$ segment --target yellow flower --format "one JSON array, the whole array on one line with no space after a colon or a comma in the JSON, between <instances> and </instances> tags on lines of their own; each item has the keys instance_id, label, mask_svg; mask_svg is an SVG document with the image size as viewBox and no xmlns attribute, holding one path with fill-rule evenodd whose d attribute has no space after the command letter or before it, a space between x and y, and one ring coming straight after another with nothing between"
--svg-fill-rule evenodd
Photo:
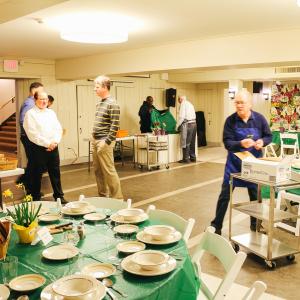
<instances>
[{"instance_id":1,"label":"yellow flower","mask_svg":"<svg viewBox=\"0 0 300 300\"><path fill-rule=\"evenodd\" d=\"M16 187L19 188L23 188L24 187L23 183L18 183L20 184L16 184Z\"/></svg>"},{"instance_id":2,"label":"yellow flower","mask_svg":"<svg viewBox=\"0 0 300 300\"><path fill-rule=\"evenodd\" d=\"M3 193L2 193L5 198L7 197L11 197L12 199L13 195L13 194L10 189L5 190Z\"/></svg>"},{"instance_id":3,"label":"yellow flower","mask_svg":"<svg viewBox=\"0 0 300 300\"><path fill-rule=\"evenodd\" d=\"M24 199L25 202L29 202L33 200L32 196L30 195L26 195Z\"/></svg>"}]
</instances>

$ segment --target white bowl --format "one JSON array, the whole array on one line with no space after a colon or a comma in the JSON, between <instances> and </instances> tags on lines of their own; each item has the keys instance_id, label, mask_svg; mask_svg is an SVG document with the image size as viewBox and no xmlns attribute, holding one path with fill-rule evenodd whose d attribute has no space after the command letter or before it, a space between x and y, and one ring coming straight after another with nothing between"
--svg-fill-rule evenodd
<instances>
[{"instance_id":1,"label":"white bowl","mask_svg":"<svg viewBox=\"0 0 300 300\"><path fill-rule=\"evenodd\" d=\"M137 219L140 216L144 214L144 211L141 209L133 208L129 208L127 209L123 209L118 211L117 214L122 217L123 217L125 221L133 221Z\"/></svg>"},{"instance_id":2,"label":"white bowl","mask_svg":"<svg viewBox=\"0 0 300 300\"><path fill-rule=\"evenodd\" d=\"M74 201L76 202L71 202L66 205L66 207L68 207L71 211L76 213L79 212L80 212L89 206L89 203L88 202L80 201Z\"/></svg>"},{"instance_id":3,"label":"white bowl","mask_svg":"<svg viewBox=\"0 0 300 300\"><path fill-rule=\"evenodd\" d=\"M55 282L52 287L55 293L62 296L67 300L75 300L92 299L91 296L97 292L97 280L91 276L85 275L69 275L71 276L64 277Z\"/></svg>"},{"instance_id":4,"label":"white bowl","mask_svg":"<svg viewBox=\"0 0 300 300\"><path fill-rule=\"evenodd\" d=\"M169 259L169 255L163 252L159 251L149 250L144 250L146 251L141 251L136 253L132 255L132 261L140 266L142 269L151 271L156 270L160 268L165 264L166 264Z\"/></svg>"},{"instance_id":5,"label":"white bowl","mask_svg":"<svg viewBox=\"0 0 300 300\"><path fill-rule=\"evenodd\" d=\"M149 235L155 240L160 240L158 241L166 240L170 239L176 231L174 227L162 225L152 225L154 226L149 226L145 228L144 227L144 232Z\"/></svg>"}]
</instances>

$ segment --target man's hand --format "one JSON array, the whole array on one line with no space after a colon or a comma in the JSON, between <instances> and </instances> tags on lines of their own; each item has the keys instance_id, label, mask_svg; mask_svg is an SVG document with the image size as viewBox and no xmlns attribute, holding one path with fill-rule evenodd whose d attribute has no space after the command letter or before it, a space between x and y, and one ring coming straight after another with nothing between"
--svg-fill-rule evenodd
<instances>
[{"instance_id":1,"label":"man's hand","mask_svg":"<svg viewBox=\"0 0 300 300\"><path fill-rule=\"evenodd\" d=\"M256 142L252 139L249 138L241 140L241 142L240 142L242 147L244 148L248 148L252 147L256 145Z\"/></svg>"},{"instance_id":2,"label":"man's hand","mask_svg":"<svg viewBox=\"0 0 300 300\"><path fill-rule=\"evenodd\" d=\"M52 151L59 145L57 143L53 142L48 146L48 147L46 151Z\"/></svg>"},{"instance_id":3,"label":"man's hand","mask_svg":"<svg viewBox=\"0 0 300 300\"><path fill-rule=\"evenodd\" d=\"M262 139L258 139L255 144L255 146L254 146L256 150L260 150L264 145L264 143Z\"/></svg>"}]
</instances>

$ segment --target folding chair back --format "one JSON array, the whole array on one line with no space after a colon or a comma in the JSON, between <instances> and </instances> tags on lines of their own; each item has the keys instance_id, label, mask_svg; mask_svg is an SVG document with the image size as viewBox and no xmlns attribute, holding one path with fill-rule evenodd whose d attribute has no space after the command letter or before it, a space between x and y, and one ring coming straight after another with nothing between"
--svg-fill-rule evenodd
<instances>
[{"instance_id":1,"label":"folding chair back","mask_svg":"<svg viewBox=\"0 0 300 300\"><path fill-rule=\"evenodd\" d=\"M281 146L280 157L282 157L287 154L285 154L285 149L292 149L293 151L292 155L298 155L299 157L300 152L299 150L298 135L294 133L280 133L280 138Z\"/></svg>"},{"instance_id":2,"label":"folding chair back","mask_svg":"<svg viewBox=\"0 0 300 300\"><path fill-rule=\"evenodd\" d=\"M187 220L176 214L175 213L163 210L158 210L153 206L151 207L153 208L148 210L149 218L151 220L172 226L177 230L182 233L184 242L187 242L191 234L195 221L193 218L191 218Z\"/></svg>"},{"instance_id":3,"label":"folding chair back","mask_svg":"<svg viewBox=\"0 0 300 300\"><path fill-rule=\"evenodd\" d=\"M263 157L277 157L274 147L274 145L275 144L272 143L268 144L268 145L264 147L264 153Z\"/></svg>"},{"instance_id":4,"label":"folding chair back","mask_svg":"<svg viewBox=\"0 0 300 300\"><path fill-rule=\"evenodd\" d=\"M208 299L220 300L225 298L228 291L231 286L238 275L243 264L246 258L246 254L243 252L236 253L233 249L229 241L228 241L223 237L214 233L215 228L208 227L202 235L201 239L198 245L195 253L192 258L192 262L193 262L198 271L198 275L201 282L200 289L201 296L205 295L204 296ZM201 266L200 262L205 252L207 252L216 257L224 267L226 273L223 279L215 292L210 290L208 286L201 278Z\"/></svg>"}]
</instances>

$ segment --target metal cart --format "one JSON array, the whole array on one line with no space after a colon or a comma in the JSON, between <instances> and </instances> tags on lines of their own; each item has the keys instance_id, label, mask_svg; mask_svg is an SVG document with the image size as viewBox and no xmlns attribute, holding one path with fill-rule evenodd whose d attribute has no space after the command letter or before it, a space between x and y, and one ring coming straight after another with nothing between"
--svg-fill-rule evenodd
<instances>
[{"instance_id":1,"label":"metal cart","mask_svg":"<svg viewBox=\"0 0 300 300\"><path fill-rule=\"evenodd\" d=\"M300 187L300 182L289 180L279 183L269 182L252 179L242 177L240 173L231 174L230 183L230 199L229 222L229 239L232 243L235 250L239 251L239 245L247 249L251 252L263 258L268 268L273 269L277 266L274 260L281 257L286 257L288 261L292 261L296 258L294 254L299 253L299 239L297 249L294 248L274 238L273 237L274 223L293 218L298 218L299 216L290 212L285 211L275 208L275 192L282 190L292 189ZM233 203L233 187L232 183L234 178L240 179L257 184L258 186L258 200L239 203ZM233 209L239 211L253 217L257 218L257 231L243 234L235 235L232 234L232 213ZM260 190L261 190L261 186L269 186L270 190L270 199L262 202ZM267 230L267 234L260 232L262 221L266 221L268 225Z\"/></svg>"},{"instance_id":2,"label":"metal cart","mask_svg":"<svg viewBox=\"0 0 300 300\"><path fill-rule=\"evenodd\" d=\"M159 169L161 165L165 165L168 170L169 166L169 135L158 135L140 134L136 135L137 139L137 163L140 169L143 169L144 165L150 172L154 168ZM161 153L166 153L166 157L165 161L161 161L161 156L160 158ZM152 162L150 157L150 153L154 153L154 157L152 157ZM146 156L142 155L140 151L145 152Z\"/></svg>"}]
</instances>

